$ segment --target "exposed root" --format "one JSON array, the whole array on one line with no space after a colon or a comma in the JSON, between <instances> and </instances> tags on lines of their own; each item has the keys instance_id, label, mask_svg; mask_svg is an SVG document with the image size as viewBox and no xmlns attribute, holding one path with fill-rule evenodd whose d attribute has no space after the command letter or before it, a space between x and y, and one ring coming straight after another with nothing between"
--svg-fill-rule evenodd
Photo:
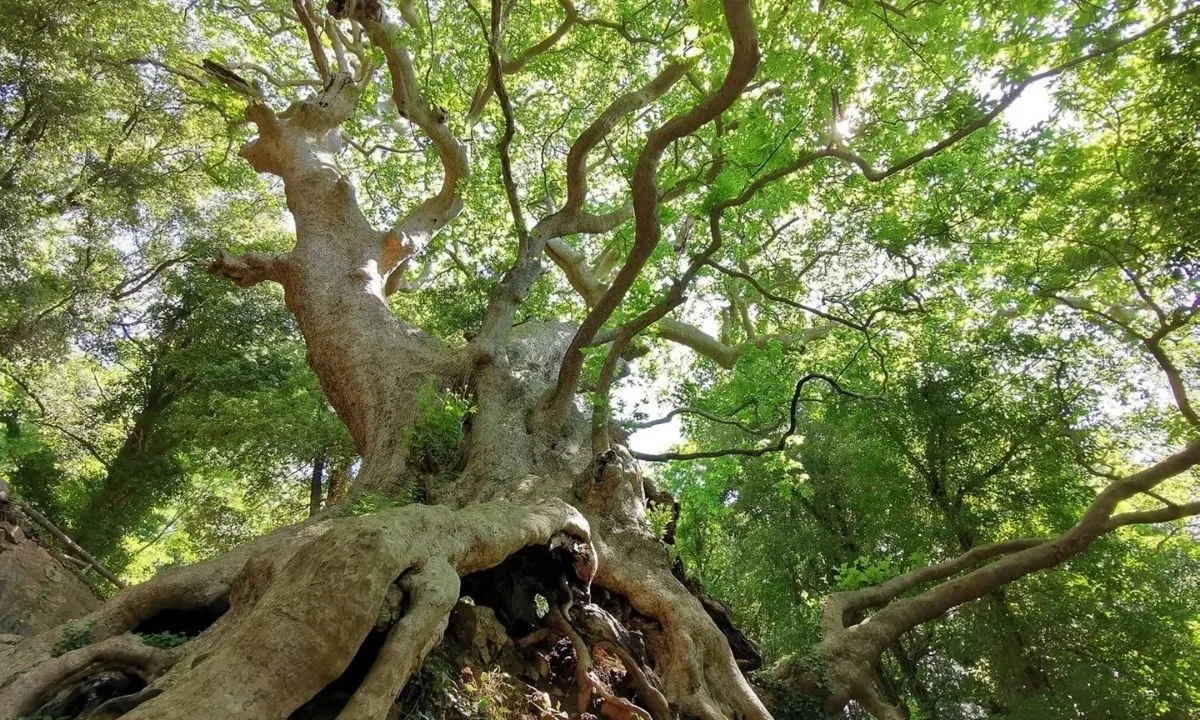
<instances>
[{"instance_id":1,"label":"exposed root","mask_svg":"<svg viewBox=\"0 0 1200 720\"><path fill-rule=\"evenodd\" d=\"M338 716L339 720L369 720L385 716L413 672L440 639L446 627L450 611L459 597L459 573L445 561L438 559L405 575L400 582L408 598L410 609L392 628L369 673L346 707Z\"/></svg>"},{"instance_id":2,"label":"exposed root","mask_svg":"<svg viewBox=\"0 0 1200 720\"><path fill-rule=\"evenodd\" d=\"M697 598L673 576L659 542L636 531L623 529L603 534L596 545L601 558L595 583L625 596L636 612L657 622L660 628L653 653L665 697L683 712L705 720L724 720L730 717L765 720L771 717L741 674L726 639Z\"/></svg>"},{"instance_id":3,"label":"exposed root","mask_svg":"<svg viewBox=\"0 0 1200 720\"><path fill-rule=\"evenodd\" d=\"M362 685L357 690L340 717L382 718L412 671L439 637L458 592L458 575L491 567L526 545L545 544L562 531L587 544L588 525L574 509L562 502L552 500L530 506L490 503L454 512L445 508L414 505L365 516L320 522L286 563L271 568L265 583L242 578L240 590L231 596L232 611L204 638L203 649L164 678L166 692L126 715L130 720L221 717L270 720L287 716L341 674L373 627L389 586L400 576L409 595L407 611L389 636ZM294 664L281 672L280 658L294 658Z\"/></svg>"},{"instance_id":4,"label":"exposed root","mask_svg":"<svg viewBox=\"0 0 1200 720\"><path fill-rule=\"evenodd\" d=\"M617 696L594 675L595 665L591 650L583 638L574 628L561 610L556 607L550 610L549 617L552 628L569 638L575 653L576 667L577 700L576 711L581 715L587 712L591 704L591 693L595 692L601 701L602 716L622 720L636 718L644 720L666 720L670 713L655 718L648 712L628 700Z\"/></svg>"},{"instance_id":5,"label":"exposed root","mask_svg":"<svg viewBox=\"0 0 1200 720\"><path fill-rule=\"evenodd\" d=\"M62 693L71 691L72 687L103 672L117 672L137 677L145 684L176 662L180 654L179 649L163 649L145 645L139 637L131 635L120 635L64 654L40 665L18 678L0 693L0 717L11 718L39 714L39 710Z\"/></svg>"},{"instance_id":6,"label":"exposed root","mask_svg":"<svg viewBox=\"0 0 1200 720\"><path fill-rule=\"evenodd\" d=\"M556 498L522 505L493 501L460 509L414 505L352 518L315 520L268 535L213 562L165 572L151 581L124 591L87 619L94 627L93 645L52 660L53 632L27 642L18 670L4 672L11 685L0 687L0 720L10 720L40 707L65 687L100 670L128 668L149 687L116 703L129 720L233 717L272 720L294 714L352 720L382 719L442 634L461 591L493 609L503 628L523 648L556 637L569 637L575 658L578 710L618 719L666 720L679 711L702 718L768 718L741 676L724 637L696 598L674 578L658 541L634 528L608 532L598 555L586 520L576 509ZM620 601L647 636L629 630L590 598L593 577ZM131 631L183 633L195 638L170 651L145 646ZM552 612L542 618L532 608L544 597Z\"/></svg>"}]
</instances>

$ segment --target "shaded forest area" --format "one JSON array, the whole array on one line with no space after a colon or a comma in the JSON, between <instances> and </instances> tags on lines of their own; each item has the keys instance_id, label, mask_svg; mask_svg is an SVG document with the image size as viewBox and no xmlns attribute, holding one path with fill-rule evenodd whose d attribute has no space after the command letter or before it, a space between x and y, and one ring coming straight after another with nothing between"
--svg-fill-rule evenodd
<instances>
[{"instance_id":1,"label":"shaded forest area","mask_svg":"<svg viewBox=\"0 0 1200 720\"><path fill-rule=\"evenodd\" d=\"M330 0L199 0L0 3L0 720L100 718L792 719L1200 719L1200 356L1200 9L1192 2L757 0Z\"/></svg>"}]
</instances>

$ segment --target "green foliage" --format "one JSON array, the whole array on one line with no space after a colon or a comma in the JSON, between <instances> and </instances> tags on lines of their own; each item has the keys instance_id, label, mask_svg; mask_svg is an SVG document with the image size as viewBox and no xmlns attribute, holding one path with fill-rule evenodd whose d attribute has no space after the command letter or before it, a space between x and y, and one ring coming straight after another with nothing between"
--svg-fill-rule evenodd
<instances>
[{"instance_id":1,"label":"green foliage","mask_svg":"<svg viewBox=\"0 0 1200 720\"><path fill-rule=\"evenodd\" d=\"M423 472L444 471L453 467L462 450L463 434L463 423L472 410L470 400L452 391L439 392L431 383L421 387L417 403L417 418L407 433L405 440L410 457L416 458Z\"/></svg>"},{"instance_id":2,"label":"green foliage","mask_svg":"<svg viewBox=\"0 0 1200 720\"><path fill-rule=\"evenodd\" d=\"M896 565L889 559L872 562L868 559L863 557L858 557L852 562L843 564L836 569L836 586L840 591L857 589L879 584L898 574Z\"/></svg>"},{"instance_id":3,"label":"green foliage","mask_svg":"<svg viewBox=\"0 0 1200 720\"><path fill-rule=\"evenodd\" d=\"M995 540L1059 533L1073 524L1109 475L1130 472L1197 434L1179 400L1200 384L1200 255L1197 14L1033 87L986 126L955 135L996 108L998 98L1034 73L1110 47L1169 13L1172 3L754 2L762 59L751 91L711 123L671 146L659 164L661 242L604 330L609 331L657 304L709 239L709 210L816 151L836 146L881 169L957 136L958 142L885 179L865 177L859 166L826 156L772 182L722 216L722 243L710 260L756 282L704 265L671 318L696 325L692 354L667 343L663 323L638 336L634 376L607 400L594 393L606 346L585 348L584 405L616 421L649 419L648 399L705 412L679 416L681 450L766 449L785 431L797 377L819 371L869 399L846 397L814 382L801 395L793 439L783 452L673 463L655 470L683 505L672 552L732 611L773 661L814 645L822 596L861 587ZM19 495L132 580L217 554L307 513L308 477L315 464L350 473L357 451L323 394L277 287L235 288L202 268L219 250L286 252L293 242L282 197L235 154L249 133L240 99L188 76L206 55L273 73L265 92L278 108L309 93L311 62L303 32L272 3L0 2L0 472ZM1120 530L1054 573L1038 573L905 636L881 666L917 717L1104 717L1116 720L1194 713L1200 708L1200 557L1193 533L1182 524ZM609 102L650 80L669 58L690 58L689 78L614 128L588 160L589 214L620 210L647 130L691 109L723 81L731 50L719 2L589 2L568 37L504 78L518 119L511 166L527 216L563 208L568 148ZM467 123L472 91L487 72L474 17L449 4L424 7L428 28L397 29L417 68L421 92L471 146L472 174L460 184L467 210L408 262L405 288L387 300L396 314L455 348L475 331L518 246L491 144L501 117L494 101ZM343 129L352 142L330 154L377 228L426 199L441 173L435 151L395 110L382 68ZM425 385L404 442L417 472L433 478L459 469L474 411L471 390ZM464 682L430 662L416 685L451 701L461 717L500 717L510 680L495 672ZM560 239L602 283L609 282L634 243L633 222ZM589 310L557 269L542 273L516 318L579 322ZM563 20L558 3L517 3L505 19L503 55L517 58ZM425 498L353 491L337 512L357 516ZM1196 497L1200 481L1193 471L1159 489L1173 503ZM63 651L90 642L90 628L72 626L59 641ZM671 511L651 506L645 523L662 538ZM1048 687L1029 689L1030 662L1049 676ZM807 717L810 706L779 703L779 716ZM1129 508L1158 507L1141 496Z\"/></svg>"},{"instance_id":4,"label":"green foliage","mask_svg":"<svg viewBox=\"0 0 1200 720\"><path fill-rule=\"evenodd\" d=\"M89 621L72 620L65 624L60 632L59 637L52 651L55 657L89 645L93 642L92 635L94 623Z\"/></svg>"},{"instance_id":5,"label":"green foliage","mask_svg":"<svg viewBox=\"0 0 1200 720\"><path fill-rule=\"evenodd\" d=\"M783 720L820 720L828 716L818 693L802 692L800 687L814 684L819 687L827 687L827 668L824 662L812 652L799 655L789 655L780 659L776 668L786 668L786 673L782 673L782 677L776 676L778 672L757 673L753 677L753 683L759 690L773 717ZM798 677L805 677L803 681L797 682Z\"/></svg>"},{"instance_id":6,"label":"green foliage","mask_svg":"<svg viewBox=\"0 0 1200 720\"><path fill-rule=\"evenodd\" d=\"M517 714L508 704L506 695L512 692L511 677L497 670L480 672L477 677L473 675L463 681L462 687L465 697L471 708L470 717L480 720L505 720Z\"/></svg>"},{"instance_id":7,"label":"green foliage","mask_svg":"<svg viewBox=\"0 0 1200 720\"><path fill-rule=\"evenodd\" d=\"M410 500L403 498L398 498L394 495L365 490L352 495L348 500L337 507L338 514L345 516L357 516L373 513L407 504Z\"/></svg>"},{"instance_id":8,"label":"green foliage","mask_svg":"<svg viewBox=\"0 0 1200 720\"><path fill-rule=\"evenodd\" d=\"M657 537L662 538L666 535L667 530L670 523L673 518L673 511L671 507L660 504L651 503L647 506L646 513L646 517L652 533Z\"/></svg>"}]
</instances>

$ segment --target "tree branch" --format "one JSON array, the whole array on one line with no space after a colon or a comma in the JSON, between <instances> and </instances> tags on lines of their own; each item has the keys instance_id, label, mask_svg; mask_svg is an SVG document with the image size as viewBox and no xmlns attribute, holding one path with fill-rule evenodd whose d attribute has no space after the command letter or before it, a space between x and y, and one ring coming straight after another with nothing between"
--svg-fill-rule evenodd
<instances>
[{"instance_id":1,"label":"tree branch","mask_svg":"<svg viewBox=\"0 0 1200 720\"><path fill-rule=\"evenodd\" d=\"M664 151L673 142L694 132L730 107L749 83L757 68L760 56L755 25L747 0L723 0L723 10L733 43L733 54L723 83L717 91L687 113L673 118L650 134L635 166L632 183L635 223L635 236L633 248L614 281L597 304L585 318L567 350L549 406L549 418L552 426L561 426L570 409L583 367L583 350L621 303L661 238L661 229L658 216L659 192L656 181L658 164Z\"/></svg>"},{"instance_id":2,"label":"tree branch","mask_svg":"<svg viewBox=\"0 0 1200 720\"><path fill-rule=\"evenodd\" d=\"M249 287L265 281L282 282L289 266L290 258L289 254L257 253L248 253L241 256L232 256L221 250L217 259L209 262L208 269L212 274L228 278L240 287Z\"/></svg>"},{"instance_id":3,"label":"tree branch","mask_svg":"<svg viewBox=\"0 0 1200 720\"><path fill-rule=\"evenodd\" d=\"M292 0L292 5L299 21L303 27L314 63L322 83L327 83L331 76L328 61L317 29L309 12L306 0Z\"/></svg>"},{"instance_id":4,"label":"tree branch","mask_svg":"<svg viewBox=\"0 0 1200 720\"><path fill-rule=\"evenodd\" d=\"M766 454L785 450L788 446L788 440L796 432L798 425L798 410L804 385L814 380L821 380L828 384L839 394L859 399L879 399L873 396L864 395L845 389L833 377L820 373L809 373L800 378L796 385L789 406L789 426L773 444L759 448L730 448L721 450L675 453L650 454L631 451L631 455L638 459L657 462L676 460L692 460L731 456L759 457Z\"/></svg>"},{"instance_id":5,"label":"tree branch","mask_svg":"<svg viewBox=\"0 0 1200 720\"><path fill-rule=\"evenodd\" d=\"M920 162L939 153L988 125L1019 98L1023 91L1035 83L1055 77L1089 61L1115 52L1147 36L1152 34L1197 11L1200 7L1191 7L1148 26L1140 32L1064 62L1049 69L1034 74L1015 84L990 110L937 143L884 169L877 169L860 156L840 148L828 148L826 152L831 156L855 165L867 179L873 182L879 182Z\"/></svg>"},{"instance_id":6,"label":"tree branch","mask_svg":"<svg viewBox=\"0 0 1200 720\"><path fill-rule=\"evenodd\" d=\"M1200 514L1200 501L1145 511L1134 511L1113 515L1118 504L1136 495L1153 490L1157 485L1200 464L1200 439L1195 439L1178 452L1132 475L1116 480L1099 493L1074 526L1056 538L1005 541L974 549L948 562L914 571L876 586L830 596L822 613L822 640L819 651L826 660L836 700L855 699L875 705L881 717L899 717L899 711L879 703L874 667L882 653L906 632L945 613L951 609L984 596L1010 582L1058 564L1087 550L1097 538L1120 527L1138 523L1159 522ZM848 611L881 606L868 620L848 627L844 624ZM946 580L916 595L899 598L902 593L934 580ZM945 579L985 559L992 561L950 581Z\"/></svg>"},{"instance_id":7,"label":"tree branch","mask_svg":"<svg viewBox=\"0 0 1200 720\"><path fill-rule=\"evenodd\" d=\"M399 220L385 238L385 249L378 269L385 276L396 269L403 261L418 251L433 235L461 212L463 204L459 186L469 178L469 162L465 147L449 128L445 111L433 108L421 97L409 53L391 37L398 31L384 16L368 14L367 3L353 3L357 21L365 28L369 40L384 53L392 85L392 99L400 115L421 129L434 145L443 167L443 181L439 192L426 200Z\"/></svg>"},{"instance_id":8,"label":"tree branch","mask_svg":"<svg viewBox=\"0 0 1200 720\"><path fill-rule=\"evenodd\" d=\"M580 17L571 0L558 0L565 13L565 17L552 33L524 51L516 58L498 63L497 66L502 74L514 74L521 71L529 61L554 47L567 33ZM489 68L489 80L478 87L473 96L467 116L470 121L479 115L497 89L495 74Z\"/></svg>"}]
</instances>

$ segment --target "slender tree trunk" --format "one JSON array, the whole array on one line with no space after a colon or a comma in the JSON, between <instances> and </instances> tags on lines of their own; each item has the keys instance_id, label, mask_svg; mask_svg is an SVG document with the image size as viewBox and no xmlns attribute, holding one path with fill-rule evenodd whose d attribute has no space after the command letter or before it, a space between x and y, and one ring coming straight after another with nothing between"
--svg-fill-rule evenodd
<instances>
[{"instance_id":1,"label":"slender tree trunk","mask_svg":"<svg viewBox=\"0 0 1200 720\"><path fill-rule=\"evenodd\" d=\"M1015 683L1000 682L996 689L999 703L1006 706L1015 696L1036 694L1050 689L1050 677L1033 656L1012 612L1004 588L1000 587L988 594L986 603L994 630L1000 657L1004 666L1018 678ZM948 496L943 483L930 483L931 494L945 521L953 532L960 552L966 553L978 544L976 533L968 524L961 499L953 499Z\"/></svg>"},{"instance_id":2,"label":"slender tree trunk","mask_svg":"<svg viewBox=\"0 0 1200 720\"><path fill-rule=\"evenodd\" d=\"M315 515L320 511L322 503L323 477L325 464L325 460L324 456L319 456L314 460L310 480L309 507L309 516L311 517Z\"/></svg>"},{"instance_id":3,"label":"slender tree trunk","mask_svg":"<svg viewBox=\"0 0 1200 720\"><path fill-rule=\"evenodd\" d=\"M128 559L119 547L120 541L150 509L167 500L178 490L183 479L173 457L174 445L168 434L162 431L161 426L178 396L177 379L175 372L152 366L148 375L149 381L134 423L116 454L110 462L98 487L90 493L84 506L69 521L70 532L79 544L106 563L119 569Z\"/></svg>"}]
</instances>

